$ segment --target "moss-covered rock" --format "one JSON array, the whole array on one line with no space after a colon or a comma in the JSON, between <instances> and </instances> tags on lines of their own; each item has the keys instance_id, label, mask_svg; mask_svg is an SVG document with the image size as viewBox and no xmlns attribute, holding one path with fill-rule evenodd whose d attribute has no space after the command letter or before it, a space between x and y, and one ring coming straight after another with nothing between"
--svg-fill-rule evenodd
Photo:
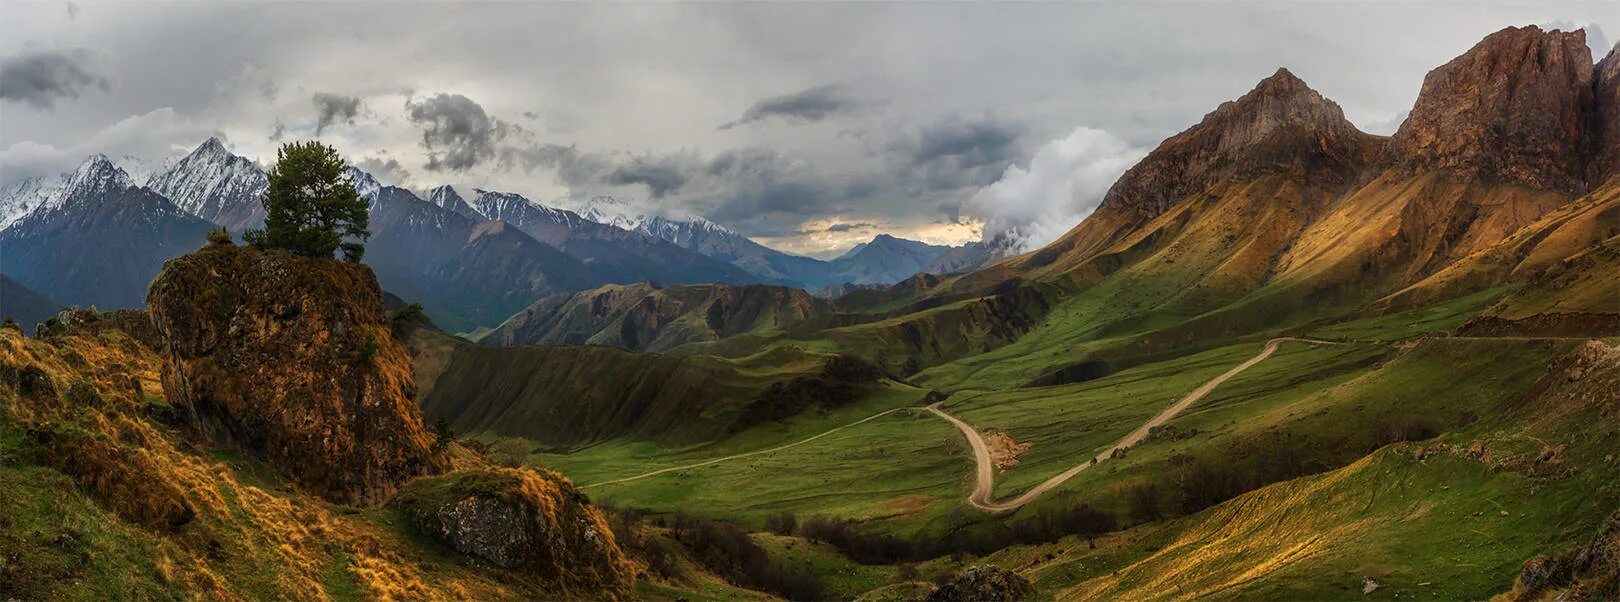
<instances>
[{"instance_id":1,"label":"moss-covered rock","mask_svg":"<svg viewBox=\"0 0 1620 602\"><path fill-rule=\"evenodd\" d=\"M392 337L376 277L363 265L218 244L170 261L149 289L148 304L152 322L161 335L164 389L170 403L185 414L190 425L209 439L262 455L273 468L308 491L335 503L370 505L386 500L399 485L415 477L444 471L449 461L426 428L415 402L410 356Z\"/></svg>"},{"instance_id":2,"label":"moss-covered rock","mask_svg":"<svg viewBox=\"0 0 1620 602\"><path fill-rule=\"evenodd\" d=\"M554 475L519 469L464 470L443 476L418 479L402 489L390 504L404 513L415 528L463 553L501 567L530 575L563 593L595 597L621 598L627 595L633 573L603 515L566 481Z\"/></svg>"},{"instance_id":3,"label":"moss-covered rock","mask_svg":"<svg viewBox=\"0 0 1620 602\"><path fill-rule=\"evenodd\" d=\"M933 602L949 602L968 601L991 602L1010 602L1032 598L1036 592L1033 585L1026 579L1011 571L988 565L970 566L949 582L935 590L926 600Z\"/></svg>"}]
</instances>

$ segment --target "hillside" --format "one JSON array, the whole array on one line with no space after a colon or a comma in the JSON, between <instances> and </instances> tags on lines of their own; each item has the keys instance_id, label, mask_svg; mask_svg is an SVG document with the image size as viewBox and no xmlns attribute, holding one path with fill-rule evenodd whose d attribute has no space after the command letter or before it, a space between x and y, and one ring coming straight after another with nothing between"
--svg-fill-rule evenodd
<instances>
[{"instance_id":1,"label":"hillside","mask_svg":"<svg viewBox=\"0 0 1620 602\"><path fill-rule=\"evenodd\" d=\"M910 390L910 399L921 398L923 392L895 383L860 361L788 348L738 360L709 356L636 353L605 346L524 346L501 348L476 345L419 328L409 336L418 380L424 384L418 398L428 420L446 420L457 432L520 436L547 447L569 448L610 439L647 440L679 445L705 442L768 421L793 417L802 412L825 412L892 388L901 395Z\"/></svg>"},{"instance_id":2,"label":"hillside","mask_svg":"<svg viewBox=\"0 0 1620 602\"><path fill-rule=\"evenodd\" d=\"M29 339L13 328L0 328L0 373L9 385L0 391L0 449L13 460L0 467L1 540L7 552L0 592L21 599L168 598L177 590L221 598L627 597L632 566L619 549L602 514L553 473L498 468L477 452L427 430L413 401L409 357L391 335L375 279L364 266L216 244L168 263L151 290L150 327L127 332L124 319L79 311L42 339ZM273 356L276 361L255 366L243 359Z\"/></svg>"},{"instance_id":3,"label":"hillside","mask_svg":"<svg viewBox=\"0 0 1620 602\"><path fill-rule=\"evenodd\" d=\"M539 300L480 339L482 343L503 346L526 345L611 345L637 351L666 351L688 343L713 341L749 332L813 331L833 324L833 304L797 289L764 285L733 286L716 284L664 287L643 283L631 285L610 285L586 291L555 295Z\"/></svg>"},{"instance_id":4,"label":"hillside","mask_svg":"<svg viewBox=\"0 0 1620 602\"><path fill-rule=\"evenodd\" d=\"M0 318L8 317L14 319L20 327L29 332L37 325L56 314L63 307L37 292L0 273Z\"/></svg>"}]
</instances>

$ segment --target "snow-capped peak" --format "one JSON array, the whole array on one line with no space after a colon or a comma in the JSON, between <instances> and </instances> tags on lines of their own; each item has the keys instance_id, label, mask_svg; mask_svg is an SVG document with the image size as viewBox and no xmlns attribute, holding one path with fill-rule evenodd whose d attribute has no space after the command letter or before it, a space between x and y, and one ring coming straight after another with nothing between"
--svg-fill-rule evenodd
<instances>
[{"instance_id":1,"label":"snow-capped peak","mask_svg":"<svg viewBox=\"0 0 1620 602\"><path fill-rule=\"evenodd\" d=\"M503 221L521 227L540 220L544 220L571 228L584 219L576 213L552 207L533 201L519 194L475 189L470 204L478 213L490 220Z\"/></svg>"},{"instance_id":2,"label":"snow-capped peak","mask_svg":"<svg viewBox=\"0 0 1620 602\"><path fill-rule=\"evenodd\" d=\"M728 236L735 235L732 231L700 216L690 215L672 215L661 212L645 212L637 210L631 201L613 197L599 196L591 199L580 212L581 216L588 220L637 232L685 246L696 237L700 235L718 234Z\"/></svg>"},{"instance_id":3,"label":"snow-capped peak","mask_svg":"<svg viewBox=\"0 0 1620 602\"><path fill-rule=\"evenodd\" d=\"M368 199L375 201L377 194L381 191L382 186L377 180L368 173L352 166L348 169L347 173L359 197Z\"/></svg>"},{"instance_id":4,"label":"snow-capped peak","mask_svg":"<svg viewBox=\"0 0 1620 602\"><path fill-rule=\"evenodd\" d=\"M469 204L451 185L442 185L429 191L428 200L441 208L475 220L481 221L489 218Z\"/></svg>"},{"instance_id":5,"label":"snow-capped peak","mask_svg":"<svg viewBox=\"0 0 1620 602\"><path fill-rule=\"evenodd\" d=\"M52 208L59 208L71 201L109 192L133 187L134 185L127 173L117 166L104 155L99 153L90 156L67 178L62 187L46 200L45 205Z\"/></svg>"},{"instance_id":6,"label":"snow-capped peak","mask_svg":"<svg viewBox=\"0 0 1620 602\"><path fill-rule=\"evenodd\" d=\"M65 184L66 175L52 177L34 176L22 179L0 189L0 229L4 229L44 203Z\"/></svg>"},{"instance_id":7,"label":"snow-capped peak","mask_svg":"<svg viewBox=\"0 0 1620 602\"><path fill-rule=\"evenodd\" d=\"M222 160L233 156L218 137L210 136L191 153L192 156L198 156L209 157Z\"/></svg>"},{"instance_id":8,"label":"snow-capped peak","mask_svg":"<svg viewBox=\"0 0 1620 602\"><path fill-rule=\"evenodd\" d=\"M262 212L260 199L268 185L267 176L253 161L230 153L219 139L210 137L188 154L153 174L147 181L147 187L169 198L183 211L212 222L234 228L252 226Z\"/></svg>"}]
</instances>

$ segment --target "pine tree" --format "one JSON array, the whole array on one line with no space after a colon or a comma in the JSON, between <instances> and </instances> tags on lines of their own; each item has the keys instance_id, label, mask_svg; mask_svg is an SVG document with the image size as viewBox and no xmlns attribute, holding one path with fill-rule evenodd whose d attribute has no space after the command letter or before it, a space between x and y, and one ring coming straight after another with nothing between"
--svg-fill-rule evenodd
<instances>
[{"instance_id":1,"label":"pine tree","mask_svg":"<svg viewBox=\"0 0 1620 602\"><path fill-rule=\"evenodd\" d=\"M244 233L243 240L258 247L286 249L300 255L314 257L331 257L335 251L341 250L346 261L358 262L365 251L362 244L370 235L367 202L359 197L347 174L348 166L336 150L317 141L288 143L279 149L277 162L268 175L268 187L261 201L266 211L265 228Z\"/></svg>"}]
</instances>

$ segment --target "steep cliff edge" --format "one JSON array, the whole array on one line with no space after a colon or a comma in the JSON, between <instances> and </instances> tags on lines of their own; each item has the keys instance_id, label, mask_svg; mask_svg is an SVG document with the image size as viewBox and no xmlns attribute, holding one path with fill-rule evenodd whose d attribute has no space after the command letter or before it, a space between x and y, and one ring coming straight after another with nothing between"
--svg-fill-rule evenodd
<instances>
[{"instance_id":1,"label":"steep cliff edge","mask_svg":"<svg viewBox=\"0 0 1620 602\"><path fill-rule=\"evenodd\" d=\"M170 261L149 289L148 302L152 320L163 339L163 384L168 398L195 430L214 442L240 447L262 456L278 473L320 497L336 503L370 505L380 503L412 477L444 471L449 459L436 449L415 405L410 356L390 334L377 281L367 267L228 245L214 245Z\"/></svg>"},{"instance_id":2,"label":"steep cliff edge","mask_svg":"<svg viewBox=\"0 0 1620 602\"><path fill-rule=\"evenodd\" d=\"M1585 157L1595 133L1591 130L1594 112L1593 66L1584 31L1544 31L1534 26L1506 28L1488 36L1465 53L1429 73L1407 120L1390 140L1390 152L1400 167L1413 171L1449 171L1471 179L1496 180L1564 193L1579 193L1586 189Z\"/></svg>"}]
</instances>

